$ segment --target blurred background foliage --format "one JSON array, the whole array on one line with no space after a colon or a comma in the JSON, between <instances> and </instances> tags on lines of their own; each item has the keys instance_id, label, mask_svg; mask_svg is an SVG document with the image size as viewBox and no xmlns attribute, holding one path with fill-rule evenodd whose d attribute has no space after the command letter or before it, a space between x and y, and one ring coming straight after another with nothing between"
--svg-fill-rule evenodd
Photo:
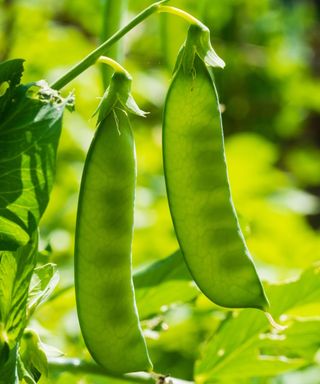
<instances>
[{"instance_id":1,"label":"blurred background foliage","mask_svg":"<svg viewBox=\"0 0 320 384\"><path fill-rule=\"evenodd\" d=\"M227 159L234 201L248 245L264 280L278 283L296 277L319 258L320 241L320 3L316 0L172 0L169 4L182 8L200 19L210 28L213 46L226 63L226 69L214 71L223 112ZM137 146L138 172L133 260L135 269L166 256L178 248L173 230L166 200L161 153L161 115L166 92L178 50L184 40L187 28L186 23L170 15L152 16L123 39L123 63L133 76L133 92L141 108L150 113L146 119L132 117ZM38 331L45 342L59 348L68 356L89 357L79 333L73 289L63 289L73 284L73 240L80 178L86 153L95 128L95 120L91 117L103 92L101 74L98 66L89 69L62 92L75 91L77 111L65 114L63 131L58 157L56 182L47 211L41 225L42 248L51 248L53 252L43 252L42 260L57 263L61 277L55 296L38 310L31 325ZM50 83L98 45L103 23L103 0L1 0L0 5L0 60L21 57L26 59L23 83L45 78ZM193 363L205 336L214 332L228 313L189 292L192 303L162 308L161 315L145 318L148 340L157 369L185 379L191 379ZM320 370L313 366L308 369L273 377L236 379L235 383L282 384L319 384ZM106 383L111 379L65 373L52 374L40 382L65 383ZM128 0L122 24L150 4L150 0ZM320 306L314 304L307 314L319 314ZM177 288L169 285L163 294L168 295Z\"/></svg>"}]
</instances>

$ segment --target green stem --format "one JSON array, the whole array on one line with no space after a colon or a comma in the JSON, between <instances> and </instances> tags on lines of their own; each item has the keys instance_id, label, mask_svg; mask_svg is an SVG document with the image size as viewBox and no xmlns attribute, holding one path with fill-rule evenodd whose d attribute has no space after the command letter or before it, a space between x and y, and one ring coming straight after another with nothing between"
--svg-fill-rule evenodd
<instances>
[{"instance_id":1,"label":"green stem","mask_svg":"<svg viewBox=\"0 0 320 384\"><path fill-rule=\"evenodd\" d=\"M123 375L111 373L100 366L94 363L88 362L75 358L49 358L48 361L49 370L57 372L83 373L86 374L101 375L113 378L129 381L134 383L145 384L153 384L157 381L161 381L158 379L163 376L158 374L152 373L144 373L144 372L125 374ZM193 382L182 380L176 378L168 377L174 384L193 384Z\"/></svg>"},{"instance_id":2,"label":"green stem","mask_svg":"<svg viewBox=\"0 0 320 384\"><path fill-rule=\"evenodd\" d=\"M102 43L112 36L117 30L121 28L122 24L123 17L125 13L127 6L127 0L104 0L103 10L102 15L103 19L102 30L100 39ZM112 45L104 54L108 56L121 63L122 63L123 59L123 46L118 42ZM104 89L109 85L110 79L112 75L112 70L105 66L101 66L101 71Z\"/></svg>"},{"instance_id":3,"label":"green stem","mask_svg":"<svg viewBox=\"0 0 320 384\"><path fill-rule=\"evenodd\" d=\"M124 67L123 67L116 61L109 57L105 56L100 56L98 60L97 60L99 63L106 64L111 71L111 73L116 72L125 74L127 77L131 78L131 77Z\"/></svg>"},{"instance_id":4,"label":"green stem","mask_svg":"<svg viewBox=\"0 0 320 384\"><path fill-rule=\"evenodd\" d=\"M163 0L153 4L144 10L133 19L124 27L117 32L106 41L93 51L61 77L52 84L51 83L51 88L58 90L60 90L97 61L98 58L102 55L116 42L135 27L149 16L157 11L161 4L169 0Z\"/></svg>"},{"instance_id":5,"label":"green stem","mask_svg":"<svg viewBox=\"0 0 320 384\"><path fill-rule=\"evenodd\" d=\"M14 44L14 35L16 19L16 9L14 0L3 0L0 11L2 15L1 28L1 38L2 46L0 50L0 62L8 59L10 55L10 52Z\"/></svg>"},{"instance_id":6,"label":"green stem","mask_svg":"<svg viewBox=\"0 0 320 384\"><path fill-rule=\"evenodd\" d=\"M164 13L169 13L182 18L188 22L188 23L197 25L202 27L204 26L202 22L190 14L178 8L170 6L166 6L160 5L158 8L157 12L159 13L166 12Z\"/></svg>"},{"instance_id":7,"label":"green stem","mask_svg":"<svg viewBox=\"0 0 320 384\"><path fill-rule=\"evenodd\" d=\"M49 370L52 370L56 372L62 372L77 373L77 374L81 373L99 375L107 376L113 378L125 380L137 383L150 384L154 384L155 382L154 378L149 374L146 373L128 374L123 375L119 374L111 373L105 369L101 366L94 363L88 362L75 358L49 358L48 361Z\"/></svg>"}]
</instances>

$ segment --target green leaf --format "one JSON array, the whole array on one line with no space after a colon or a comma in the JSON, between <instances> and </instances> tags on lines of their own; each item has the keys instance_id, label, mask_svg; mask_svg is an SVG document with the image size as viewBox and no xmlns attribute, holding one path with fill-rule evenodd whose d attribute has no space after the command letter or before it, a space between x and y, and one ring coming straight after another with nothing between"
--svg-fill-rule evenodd
<instances>
[{"instance_id":1,"label":"green leaf","mask_svg":"<svg viewBox=\"0 0 320 384\"><path fill-rule=\"evenodd\" d=\"M17 368L17 344L10 352L7 359L5 363L4 362L0 363L0 384L18 384L19 382ZM1 357L1 353L0 351L0 355Z\"/></svg>"},{"instance_id":2,"label":"green leaf","mask_svg":"<svg viewBox=\"0 0 320 384\"><path fill-rule=\"evenodd\" d=\"M177 251L169 257L154 263L140 271L134 274L133 279L135 290L137 304L139 311L139 315L141 319L146 318L153 314L158 313L162 309L176 303L187 302L198 296L199 291L192 279L183 259L181 252Z\"/></svg>"},{"instance_id":3,"label":"green leaf","mask_svg":"<svg viewBox=\"0 0 320 384\"><path fill-rule=\"evenodd\" d=\"M20 380L22 380L27 384L36 384L36 382L33 377L28 371L24 365L23 361L21 360L20 356L17 357L17 361L18 375Z\"/></svg>"},{"instance_id":4,"label":"green leaf","mask_svg":"<svg viewBox=\"0 0 320 384\"><path fill-rule=\"evenodd\" d=\"M55 165L57 147L60 135L62 118L64 108L70 104L70 98L64 100L60 98L56 91L52 91L43 81L25 86L10 87L0 101L0 108L3 112L3 117L0 123L0 242L0 250L15 250L20 246L27 243L31 235L36 229L39 221L48 203L50 191L52 187ZM18 71L10 84L17 84L19 77ZM5 70L1 71L4 77ZM7 94L11 97L8 100Z\"/></svg>"},{"instance_id":5,"label":"green leaf","mask_svg":"<svg viewBox=\"0 0 320 384\"><path fill-rule=\"evenodd\" d=\"M282 314L286 313L295 308L304 306L310 303L320 303L320 263L318 263L303 272L299 279L287 283L276 285L270 285L266 284L266 290L271 304L270 311L274 317L278 317Z\"/></svg>"},{"instance_id":6,"label":"green leaf","mask_svg":"<svg viewBox=\"0 0 320 384\"><path fill-rule=\"evenodd\" d=\"M8 105L11 101L16 90L16 86L20 83L20 81L23 71L23 59L15 59L0 63L0 116L4 117Z\"/></svg>"},{"instance_id":7,"label":"green leaf","mask_svg":"<svg viewBox=\"0 0 320 384\"><path fill-rule=\"evenodd\" d=\"M13 88L20 83L20 81L23 71L23 64L24 60L22 59L15 59L6 61L0 63L0 83L5 82L9 82L9 88Z\"/></svg>"},{"instance_id":8,"label":"green leaf","mask_svg":"<svg viewBox=\"0 0 320 384\"><path fill-rule=\"evenodd\" d=\"M218 382L222 380L248 377L263 376L273 376L303 366L306 362L300 358L295 358L291 359L286 356L264 354L260 352L263 348L264 332L268 330L269 326L268 322L264 314L251 309L241 311L238 316L225 321L221 329L204 347L202 353L202 358L197 362L195 371L196 381L202 383Z\"/></svg>"},{"instance_id":9,"label":"green leaf","mask_svg":"<svg viewBox=\"0 0 320 384\"><path fill-rule=\"evenodd\" d=\"M37 241L37 234L35 233L29 242L25 246L18 248L16 252L4 251L0 252L0 328L1 332L0 337L0 346L4 343L8 344L12 349L21 336L26 323L26 307L30 282L34 267L36 263Z\"/></svg>"},{"instance_id":10,"label":"green leaf","mask_svg":"<svg viewBox=\"0 0 320 384\"><path fill-rule=\"evenodd\" d=\"M194 283L189 281L171 281L165 282L156 287L149 287L145 289L138 289L136 292L136 300L140 319L144 319L149 317L162 311L167 310L170 305L179 303L188 302L198 296L199 292Z\"/></svg>"},{"instance_id":11,"label":"green leaf","mask_svg":"<svg viewBox=\"0 0 320 384\"><path fill-rule=\"evenodd\" d=\"M314 319L301 319L297 318L295 319L291 319L291 324L287 330L279 335L271 334L266 334L263 343L263 352L269 355L273 355L286 356L292 358L302 357L307 361L312 362L315 355L320 347L320 318Z\"/></svg>"},{"instance_id":12,"label":"green leaf","mask_svg":"<svg viewBox=\"0 0 320 384\"><path fill-rule=\"evenodd\" d=\"M319 319L313 319L305 320L289 318L288 328L281 332L274 330L270 331L270 325L264 314L254 310L248 309L234 314L224 321L220 329L204 347L200 358L196 364L195 372L196 380L201 383L217 382L257 376L273 376L311 363L320 345ZM270 312L277 317L305 303L320 302L319 265L315 266L305 271L296 281L275 285L267 285L267 291L271 305Z\"/></svg>"},{"instance_id":13,"label":"green leaf","mask_svg":"<svg viewBox=\"0 0 320 384\"><path fill-rule=\"evenodd\" d=\"M28 317L30 317L36 308L48 298L51 294L55 288L59 281L59 274L55 264L49 263L35 269L32 277L29 291L28 304Z\"/></svg>"},{"instance_id":14,"label":"green leaf","mask_svg":"<svg viewBox=\"0 0 320 384\"><path fill-rule=\"evenodd\" d=\"M25 331L21 340L20 349L20 357L26 372L25 376L30 376L36 383L42 375L47 376L48 374L48 363L46 355L40 339L38 335L35 331L29 329Z\"/></svg>"},{"instance_id":15,"label":"green leaf","mask_svg":"<svg viewBox=\"0 0 320 384\"><path fill-rule=\"evenodd\" d=\"M165 258L155 262L140 270L135 272L133 277L134 285L136 289L141 289L147 287L159 286L158 285L171 280L177 280L188 281L192 280L189 270L187 268L180 250L177 251Z\"/></svg>"}]
</instances>

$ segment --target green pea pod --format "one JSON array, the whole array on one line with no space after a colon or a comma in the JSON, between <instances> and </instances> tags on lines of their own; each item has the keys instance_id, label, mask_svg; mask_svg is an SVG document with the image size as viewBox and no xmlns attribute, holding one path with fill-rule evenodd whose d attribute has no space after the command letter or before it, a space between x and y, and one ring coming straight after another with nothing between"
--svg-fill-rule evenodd
<instances>
[{"instance_id":1,"label":"green pea pod","mask_svg":"<svg viewBox=\"0 0 320 384\"><path fill-rule=\"evenodd\" d=\"M94 359L111 372L122 373L146 370L150 370L152 366L147 352L146 345L139 323L139 319L136 307L131 272L131 252L136 174L136 165L134 141L128 118L125 112L117 108L109 113L99 124L86 159L80 190L75 245L75 279L77 310L82 333L88 349Z\"/></svg>"},{"instance_id":2,"label":"green pea pod","mask_svg":"<svg viewBox=\"0 0 320 384\"><path fill-rule=\"evenodd\" d=\"M266 310L268 303L263 288L244 240L232 201L227 172L221 119L216 89L207 68L193 44L196 39L191 39L191 49L188 39L179 57L174 77L169 89L165 104L163 132L163 156L166 185L171 214L178 241L188 267L195 281L203 293L211 300L220 306L236 308L251 307ZM192 58L189 52L193 52Z\"/></svg>"}]
</instances>

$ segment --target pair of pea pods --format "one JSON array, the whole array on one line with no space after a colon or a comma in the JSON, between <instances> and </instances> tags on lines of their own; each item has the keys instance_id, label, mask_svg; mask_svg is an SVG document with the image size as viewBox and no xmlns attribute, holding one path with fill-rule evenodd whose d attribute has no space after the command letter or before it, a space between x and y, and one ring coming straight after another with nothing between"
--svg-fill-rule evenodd
<instances>
[{"instance_id":1,"label":"pair of pea pods","mask_svg":"<svg viewBox=\"0 0 320 384\"><path fill-rule=\"evenodd\" d=\"M170 210L177 238L186 263L200 290L211 300L221 306L235 308L250 307L266 310L268 303L241 231L231 197L226 165L223 136L218 98L213 79L206 65L223 66L223 62L212 49L207 27L192 25L177 60L173 78L166 98L163 127L163 151L164 171ZM81 185L77 221L75 248L75 280L77 307L80 325L85 342L92 357L109 371L119 373L153 370L140 325L135 301L131 267L131 249L133 230L136 166L134 139L126 110L143 116L130 94L130 79L127 74L115 73L101 104L97 130L86 159Z\"/></svg>"}]
</instances>

